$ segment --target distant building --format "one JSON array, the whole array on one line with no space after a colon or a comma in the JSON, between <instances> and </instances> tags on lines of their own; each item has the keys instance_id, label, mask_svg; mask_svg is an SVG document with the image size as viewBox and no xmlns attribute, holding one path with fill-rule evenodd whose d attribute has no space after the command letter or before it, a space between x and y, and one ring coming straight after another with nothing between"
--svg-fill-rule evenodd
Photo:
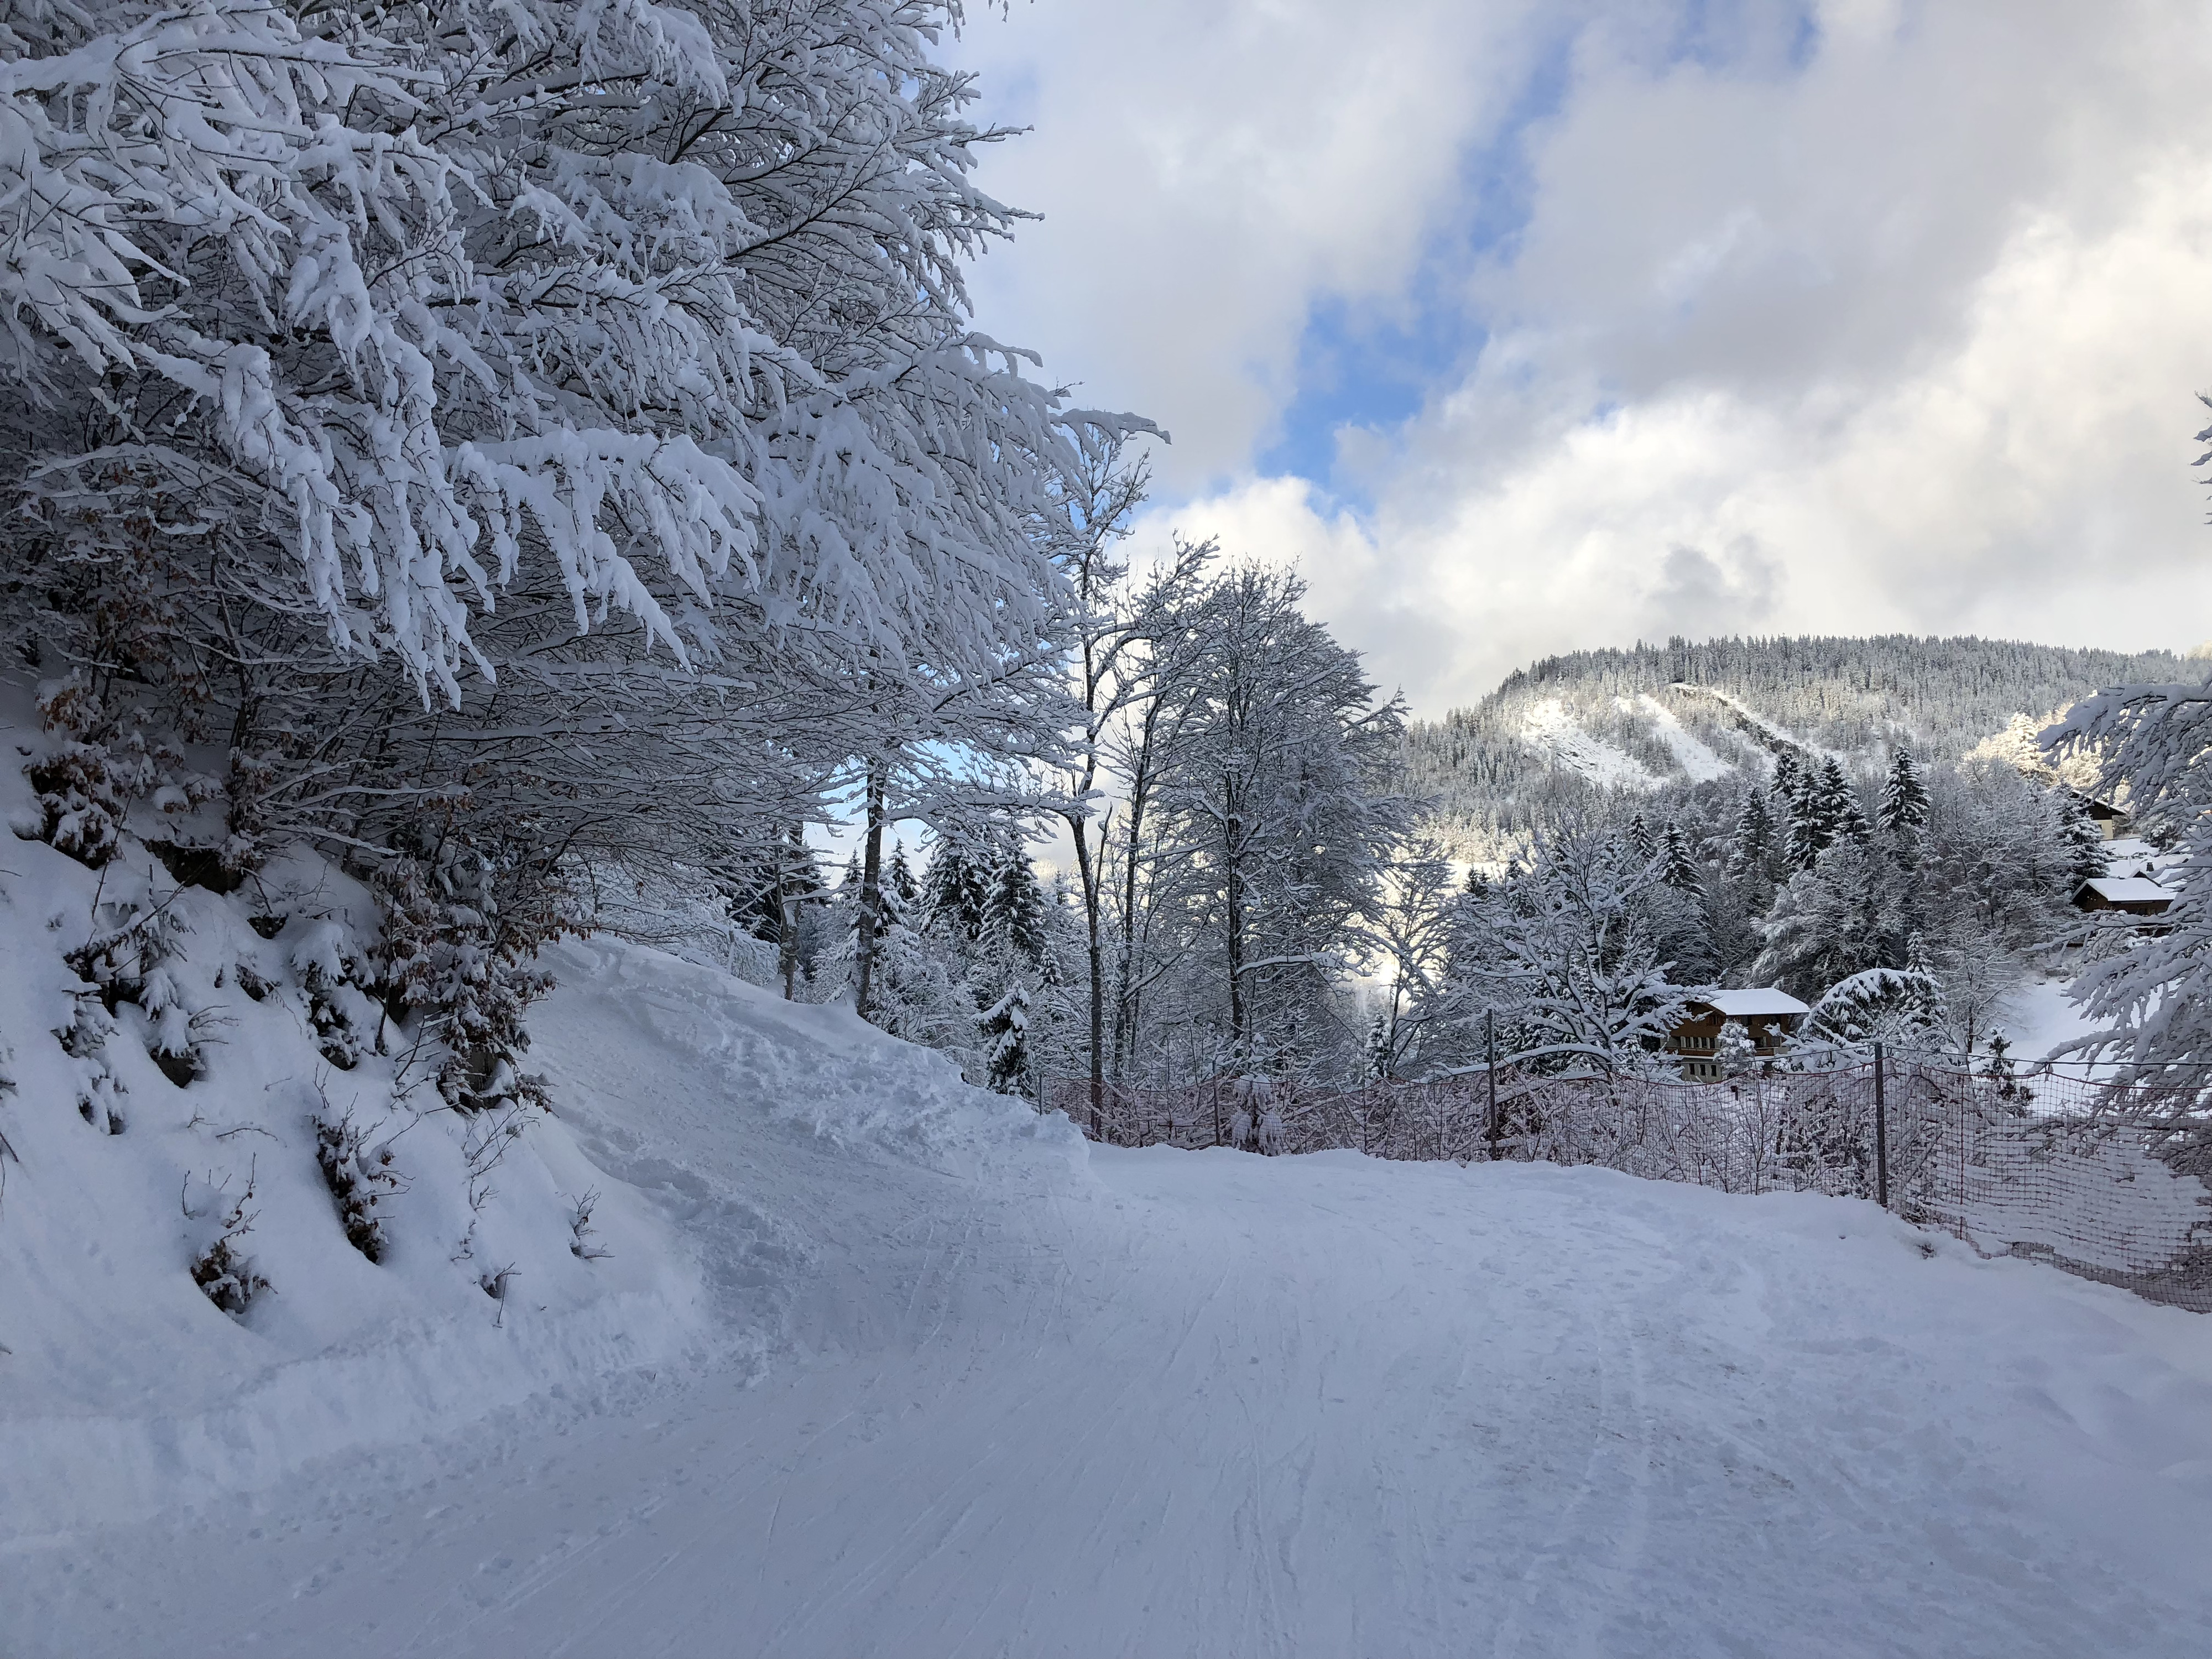
<instances>
[{"instance_id":1,"label":"distant building","mask_svg":"<svg viewBox=\"0 0 2212 1659\"><path fill-rule=\"evenodd\" d=\"M1668 1051L1682 1056L1682 1076L1686 1079L1717 1082L1723 1075L1718 1046L1725 1027L1732 1022L1741 1026L1756 1054L1768 1057L1778 1053L1786 1040L1811 1010L1804 1002L1777 989L1751 988L1726 990L1688 1001L1668 1042Z\"/></svg>"},{"instance_id":2,"label":"distant building","mask_svg":"<svg viewBox=\"0 0 2212 1659\"><path fill-rule=\"evenodd\" d=\"M2157 916L2170 908L2175 896L2173 891L2145 876L2107 876L2082 882L2074 893L2074 903L2083 912L2117 911L2136 916Z\"/></svg>"},{"instance_id":3,"label":"distant building","mask_svg":"<svg viewBox=\"0 0 2212 1659\"><path fill-rule=\"evenodd\" d=\"M2102 837L2108 842L2130 836L2134 827L2131 813L2111 802L2075 791L2075 794L2081 802L2087 815L2097 826Z\"/></svg>"}]
</instances>

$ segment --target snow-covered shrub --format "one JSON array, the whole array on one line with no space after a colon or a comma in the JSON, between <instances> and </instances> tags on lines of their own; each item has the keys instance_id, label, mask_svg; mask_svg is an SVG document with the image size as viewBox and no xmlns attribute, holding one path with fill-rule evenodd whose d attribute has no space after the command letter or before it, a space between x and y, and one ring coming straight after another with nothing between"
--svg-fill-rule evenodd
<instances>
[{"instance_id":1,"label":"snow-covered shrub","mask_svg":"<svg viewBox=\"0 0 2212 1659\"><path fill-rule=\"evenodd\" d=\"M109 924L84 944L64 953L64 960L81 979L96 988L100 1001L111 1017L126 1004L139 1008L147 1019L146 1041L149 1054L171 1080L182 1087L204 1073L204 1060L196 1041L195 1011L189 1006L177 978L165 965L177 951L183 928L170 904L145 907L133 900L100 907Z\"/></svg>"},{"instance_id":2,"label":"snow-covered shrub","mask_svg":"<svg viewBox=\"0 0 2212 1659\"><path fill-rule=\"evenodd\" d=\"M191 1272L195 1283L219 1310L234 1317L242 1316L258 1296L273 1289L269 1280L259 1273L240 1247L240 1242L251 1231L256 1216L245 1207L255 1196L258 1170L222 1219L217 1237L191 1261Z\"/></svg>"},{"instance_id":3,"label":"snow-covered shrub","mask_svg":"<svg viewBox=\"0 0 2212 1659\"><path fill-rule=\"evenodd\" d=\"M301 924L287 952L287 962L298 976L307 1000L307 1012L319 1051L328 1062L341 1071L352 1071L359 1063L364 1050L338 990L359 980L362 959L349 952L347 931L333 921L319 920Z\"/></svg>"},{"instance_id":4,"label":"snow-covered shrub","mask_svg":"<svg viewBox=\"0 0 2212 1659\"><path fill-rule=\"evenodd\" d=\"M550 988L550 976L530 965L540 946L572 929L557 879L477 849L453 835L422 855L400 855L386 861L371 877L382 921L381 938L370 955L388 1016L436 1045L438 1091L451 1105L477 1110L506 1099L542 1105L542 1085L520 1066L530 1040L522 1019L526 1006Z\"/></svg>"},{"instance_id":5,"label":"snow-covered shrub","mask_svg":"<svg viewBox=\"0 0 2212 1659\"><path fill-rule=\"evenodd\" d=\"M81 992L75 998L70 1024L52 1032L64 1053L80 1064L77 1109L86 1122L102 1133L122 1133L125 1123L118 1101L127 1091L112 1072L104 1051L106 1042L118 1030L115 1021L102 1006L98 994Z\"/></svg>"},{"instance_id":6,"label":"snow-covered shrub","mask_svg":"<svg viewBox=\"0 0 2212 1659\"><path fill-rule=\"evenodd\" d=\"M131 734L136 749L112 755L105 739L109 726L100 702L76 678L42 687L38 705L43 724L54 740L51 751L23 769L36 792L41 817L35 836L91 867L102 866L113 854L131 801L150 781L150 769L141 739Z\"/></svg>"},{"instance_id":7,"label":"snow-covered shrub","mask_svg":"<svg viewBox=\"0 0 2212 1659\"><path fill-rule=\"evenodd\" d=\"M325 1100L324 1109L313 1119L318 1164L334 1200L348 1241L372 1263L382 1263L388 1246L382 1219L374 1212L380 1198L400 1189L400 1178L392 1167L394 1153L388 1143L370 1152L366 1145L368 1133L355 1124L349 1112L333 1115Z\"/></svg>"},{"instance_id":8,"label":"snow-covered shrub","mask_svg":"<svg viewBox=\"0 0 2212 1659\"><path fill-rule=\"evenodd\" d=\"M592 1224L592 1217L600 1195L595 1187L586 1190L573 1201L570 1224L572 1237L570 1253L580 1260L592 1261L605 1259L611 1254L603 1247L592 1242L597 1230Z\"/></svg>"},{"instance_id":9,"label":"snow-covered shrub","mask_svg":"<svg viewBox=\"0 0 2212 1659\"><path fill-rule=\"evenodd\" d=\"M37 793L38 821L21 827L27 837L41 840L91 867L101 867L114 855L131 803L150 794L165 811L189 811L213 797L214 782L188 768L179 752L167 744L149 745L142 732L123 729L78 675L42 686L36 706L52 743L48 752L23 769Z\"/></svg>"}]
</instances>

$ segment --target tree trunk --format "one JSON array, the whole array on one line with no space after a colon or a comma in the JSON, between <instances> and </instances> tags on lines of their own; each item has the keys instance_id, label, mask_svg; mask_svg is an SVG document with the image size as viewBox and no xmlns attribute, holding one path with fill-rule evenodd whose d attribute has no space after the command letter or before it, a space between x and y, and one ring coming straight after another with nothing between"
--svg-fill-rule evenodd
<instances>
[{"instance_id":1,"label":"tree trunk","mask_svg":"<svg viewBox=\"0 0 2212 1659\"><path fill-rule=\"evenodd\" d=\"M861 887L856 946L855 1009L862 1018L868 1018L872 1005L872 981L880 908L881 847L888 766L884 759L877 757L869 763L866 788L866 823Z\"/></svg>"},{"instance_id":2,"label":"tree trunk","mask_svg":"<svg viewBox=\"0 0 2212 1659\"><path fill-rule=\"evenodd\" d=\"M1100 884L1103 872L1088 842L1087 820L1073 814L1067 815L1078 864L1086 925L1086 945L1089 981L1089 1067L1088 1089L1091 1129L1094 1139L1102 1134L1104 1072L1104 1000ZM1104 849L1103 824L1102 821L1101 859Z\"/></svg>"},{"instance_id":3,"label":"tree trunk","mask_svg":"<svg viewBox=\"0 0 2212 1659\"><path fill-rule=\"evenodd\" d=\"M1225 814L1227 830L1224 866L1225 908L1224 926L1228 964L1228 990L1231 1025L1232 1050L1241 1070L1249 1071L1253 1064L1248 1044L1248 1019L1243 981L1243 933L1245 900L1239 819L1232 805Z\"/></svg>"}]
</instances>

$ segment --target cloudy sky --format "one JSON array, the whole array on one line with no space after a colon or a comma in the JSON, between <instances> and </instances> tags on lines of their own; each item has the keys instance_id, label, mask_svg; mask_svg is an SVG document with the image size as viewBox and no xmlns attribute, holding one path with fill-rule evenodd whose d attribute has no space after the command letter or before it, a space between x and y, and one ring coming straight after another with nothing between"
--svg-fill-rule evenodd
<instances>
[{"instance_id":1,"label":"cloudy sky","mask_svg":"<svg viewBox=\"0 0 2212 1659\"><path fill-rule=\"evenodd\" d=\"M985 118L1033 129L992 153L984 187L1044 216L976 271L979 320L998 337L1036 347L1085 403L1145 411L1171 433L1140 540L1217 534L1230 551L1297 563L1323 616L1425 715L1479 697L1516 665L1547 653L1685 632L1973 632L2076 644L2185 648L2212 635L2212 533L2193 466L2212 350L2212 9L2180 0L1834 0L1814 4L1478 0L1014 0L1005 16L972 3L955 58L982 73Z\"/></svg>"}]
</instances>

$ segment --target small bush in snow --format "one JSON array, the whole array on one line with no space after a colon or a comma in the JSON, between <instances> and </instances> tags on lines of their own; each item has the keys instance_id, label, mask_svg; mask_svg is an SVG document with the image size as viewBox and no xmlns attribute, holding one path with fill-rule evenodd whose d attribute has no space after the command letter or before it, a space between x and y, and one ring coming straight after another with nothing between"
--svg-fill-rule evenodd
<instances>
[{"instance_id":1,"label":"small bush in snow","mask_svg":"<svg viewBox=\"0 0 2212 1659\"><path fill-rule=\"evenodd\" d=\"M183 1087L205 1073L204 1060L195 1040L194 1011L190 1008L173 975L164 965L174 953L180 926L165 906L142 912L134 903L101 908L119 913L122 919L65 955L64 959L81 979L97 988L100 1000L111 1016L126 1003L138 1007L147 1018L146 1043L150 1056L170 1080ZM74 1054L82 1053L64 1037L64 1047Z\"/></svg>"},{"instance_id":2,"label":"small bush in snow","mask_svg":"<svg viewBox=\"0 0 2212 1659\"><path fill-rule=\"evenodd\" d=\"M181 754L164 745L149 750L142 734L119 732L96 696L74 678L43 687L37 704L45 726L56 740L52 751L24 768L39 799L40 819L34 836L93 868L105 865L114 854L131 801L161 787L178 805L193 806L211 797L212 781L185 770Z\"/></svg>"},{"instance_id":3,"label":"small bush in snow","mask_svg":"<svg viewBox=\"0 0 2212 1659\"><path fill-rule=\"evenodd\" d=\"M437 1077L440 1093L451 1105L473 1112L508 1099L532 1107L544 1104L542 1082L519 1068L530 1041L522 1018L527 1006L551 988L550 976L529 966L539 947L571 929L564 891L550 877L510 869L511 860L447 836L422 856L398 856L379 869L373 878L384 927L376 952L377 979L389 1015L398 1024L418 1018L420 1033L444 1048Z\"/></svg>"},{"instance_id":4,"label":"small bush in snow","mask_svg":"<svg viewBox=\"0 0 2212 1659\"><path fill-rule=\"evenodd\" d=\"M399 1177L392 1168L392 1154L388 1145L370 1154L365 1147L366 1133L356 1127L349 1114L334 1118L319 1115L314 1120L318 1163L337 1206L347 1238L372 1263L382 1263L388 1246L382 1221L374 1212L381 1196L399 1189Z\"/></svg>"},{"instance_id":5,"label":"small bush in snow","mask_svg":"<svg viewBox=\"0 0 2212 1659\"><path fill-rule=\"evenodd\" d=\"M191 1270L193 1279L219 1310L235 1317L242 1316L257 1296L273 1288L240 1249L240 1241L251 1231L254 1215L245 1207L255 1194L256 1180L250 1176L246 1187L223 1219L218 1237L193 1260Z\"/></svg>"},{"instance_id":6,"label":"small bush in snow","mask_svg":"<svg viewBox=\"0 0 2212 1659\"><path fill-rule=\"evenodd\" d=\"M596 1230L592 1224L592 1217L600 1194L597 1188L590 1188L574 1200L571 1219L572 1237L571 1254L582 1260L592 1261L607 1258L611 1253L603 1247L590 1242Z\"/></svg>"}]
</instances>

